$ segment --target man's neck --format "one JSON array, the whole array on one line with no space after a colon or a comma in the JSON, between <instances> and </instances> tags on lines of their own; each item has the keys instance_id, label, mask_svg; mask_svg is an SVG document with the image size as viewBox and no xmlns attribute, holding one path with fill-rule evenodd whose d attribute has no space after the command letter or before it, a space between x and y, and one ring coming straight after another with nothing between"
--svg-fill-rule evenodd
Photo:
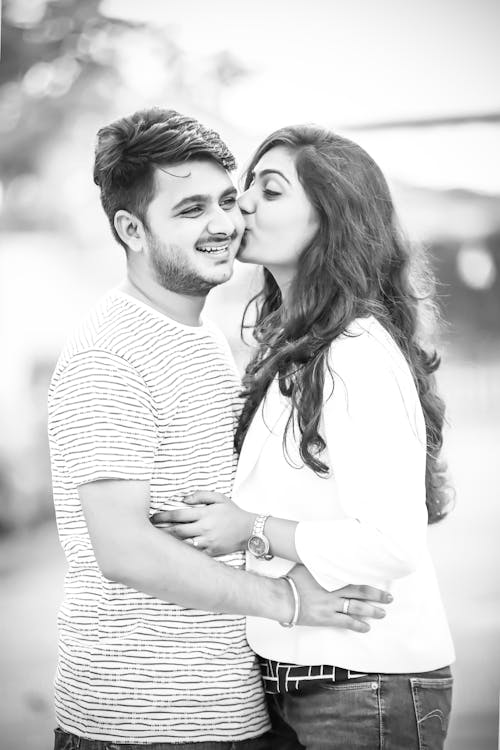
<instances>
[{"instance_id":1,"label":"man's neck","mask_svg":"<svg viewBox=\"0 0 500 750\"><path fill-rule=\"evenodd\" d=\"M200 316L206 301L206 296L191 296L180 294L164 288L154 280L141 278L129 271L125 282L121 285L121 289L128 294L145 303L166 316L182 324L190 326L201 326Z\"/></svg>"}]
</instances>

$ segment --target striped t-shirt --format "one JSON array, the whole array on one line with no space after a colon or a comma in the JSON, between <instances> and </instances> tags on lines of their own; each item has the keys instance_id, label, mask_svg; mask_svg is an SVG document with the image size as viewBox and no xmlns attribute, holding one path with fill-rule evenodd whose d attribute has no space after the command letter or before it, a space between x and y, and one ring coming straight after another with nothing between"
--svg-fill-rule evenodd
<instances>
[{"instance_id":1,"label":"striped t-shirt","mask_svg":"<svg viewBox=\"0 0 500 750\"><path fill-rule=\"evenodd\" d=\"M108 294L65 348L57 364L49 392L49 427L55 507L60 538L68 561L64 600L59 613L59 655L56 679L56 716L61 727L80 736L140 743L244 739L263 734L268 725L258 664L245 639L245 617L207 613L170 604L103 577L96 562L79 500L78 485L101 479L145 480L150 483L151 513L180 506L182 497L199 489L231 494L236 462L232 438L238 415L239 380L226 340L211 324L194 327L179 324L125 293L114 291ZM243 567L242 553L220 557L228 566Z\"/></svg>"}]
</instances>

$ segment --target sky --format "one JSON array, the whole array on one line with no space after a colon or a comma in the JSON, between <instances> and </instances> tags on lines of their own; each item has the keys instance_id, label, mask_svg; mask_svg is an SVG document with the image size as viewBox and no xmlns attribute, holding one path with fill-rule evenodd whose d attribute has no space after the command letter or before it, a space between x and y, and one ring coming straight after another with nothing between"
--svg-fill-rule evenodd
<instances>
[{"instance_id":1,"label":"sky","mask_svg":"<svg viewBox=\"0 0 500 750\"><path fill-rule=\"evenodd\" d=\"M106 12L169 27L192 58L201 60L214 52L230 50L250 72L248 76L230 89L220 104L223 117L251 135L261 137L277 127L294 122L318 122L348 134L358 134L354 126L383 121L500 112L500 44L500 3L496 0L298 0L213 0L209 3L199 0L104 0ZM500 125L476 127L374 132L360 132L356 139L400 179L442 187L467 187L485 192L500 192Z\"/></svg>"},{"instance_id":2,"label":"sky","mask_svg":"<svg viewBox=\"0 0 500 750\"><path fill-rule=\"evenodd\" d=\"M169 26L176 30L183 46L193 54L201 56L224 48L232 51L254 72L244 84L236 89L228 105L228 112L247 122L249 128L273 127L285 120L310 119L329 120L337 126L368 121L500 109L500 47L498 43L500 28L500 4L495 0L318 0L255 0L244 2L232 0L164 0L108 0L104 7L112 7L122 15Z\"/></svg>"}]
</instances>

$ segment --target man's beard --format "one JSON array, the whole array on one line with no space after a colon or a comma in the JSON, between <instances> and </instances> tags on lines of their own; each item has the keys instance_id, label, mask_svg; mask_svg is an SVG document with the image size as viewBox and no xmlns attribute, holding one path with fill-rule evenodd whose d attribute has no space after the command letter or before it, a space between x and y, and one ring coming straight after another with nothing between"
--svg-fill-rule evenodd
<instances>
[{"instance_id":1,"label":"man's beard","mask_svg":"<svg viewBox=\"0 0 500 750\"><path fill-rule=\"evenodd\" d=\"M169 246L159 241L157 237L147 231L147 236L150 253L150 263L157 282L164 288L175 293L190 296L199 296L204 297L218 282L209 280L202 277L193 269L189 268L186 261L182 256L180 249L175 246Z\"/></svg>"}]
</instances>

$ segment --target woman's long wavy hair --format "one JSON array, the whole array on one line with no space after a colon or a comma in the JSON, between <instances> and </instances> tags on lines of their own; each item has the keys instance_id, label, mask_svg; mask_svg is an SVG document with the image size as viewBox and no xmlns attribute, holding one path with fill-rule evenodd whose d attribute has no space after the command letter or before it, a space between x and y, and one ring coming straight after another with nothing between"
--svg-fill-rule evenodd
<instances>
[{"instance_id":1,"label":"woman's long wavy hair","mask_svg":"<svg viewBox=\"0 0 500 750\"><path fill-rule=\"evenodd\" d=\"M412 273L410 277L410 252L397 227L394 208L388 185L378 166L360 146L327 130L312 126L292 126L275 131L258 148L247 170L244 188L250 185L254 168L263 155L276 146L285 147L293 157L299 179L319 218L319 229L310 244L301 254L286 305L282 305L281 292L271 273L264 268L264 288L251 301L245 312L243 328L250 305L258 303L254 335L258 344L257 352L245 371L243 395L245 400L235 439L239 451L253 416L276 375L281 392L291 400L291 413L286 430L297 423L300 433L299 449L302 460L320 476L326 476L331 468L323 460L326 445L319 429L328 352L331 342L345 332L354 319L374 315L392 336L407 360L416 384L425 419L427 441L426 496L429 524L439 520L448 512L448 497L444 465L440 460L444 414L444 406L436 391L434 374L441 361L435 351L427 351L421 341L421 314L434 308L429 290L430 275L422 256L412 258ZM428 282L426 292L422 293L422 281Z\"/></svg>"}]
</instances>

